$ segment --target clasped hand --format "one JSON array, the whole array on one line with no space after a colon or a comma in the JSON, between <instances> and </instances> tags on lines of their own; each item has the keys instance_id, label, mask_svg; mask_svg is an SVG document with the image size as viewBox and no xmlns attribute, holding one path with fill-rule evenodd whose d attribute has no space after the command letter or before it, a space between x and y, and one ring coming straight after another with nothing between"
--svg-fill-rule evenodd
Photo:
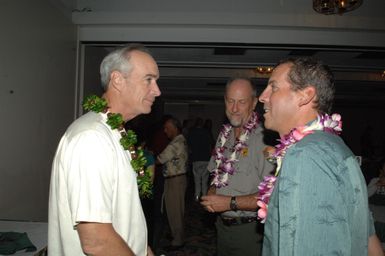
<instances>
[{"instance_id":1,"label":"clasped hand","mask_svg":"<svg viewBox=\"0 0 385 256\"><path fill-rule=\"evenodd\" d=\"M211 213L218 212L222 212L227 211L231 208L229 207L230 203L230 198L229 196L217 195L213 194L215 195L210 195L202 196L201 199L201 205L209 212L213 212Z\"/></svg>"}]
</instances>

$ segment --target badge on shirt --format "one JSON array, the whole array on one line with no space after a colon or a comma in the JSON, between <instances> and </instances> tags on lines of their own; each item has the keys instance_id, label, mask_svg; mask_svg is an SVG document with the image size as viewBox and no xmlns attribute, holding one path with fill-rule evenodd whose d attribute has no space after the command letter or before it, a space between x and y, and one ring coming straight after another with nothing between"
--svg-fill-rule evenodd
<instances>
[{"instance_id":1,"label":"badge on shirt","mask_svg":"<svg viewBox=\"0 0 385 256\"><path fill-rule=\"evenodd\" d=\"M241 155L244 157L248 156L248 148L246 147L241 150Z\"/></svg>"}]
</instances>

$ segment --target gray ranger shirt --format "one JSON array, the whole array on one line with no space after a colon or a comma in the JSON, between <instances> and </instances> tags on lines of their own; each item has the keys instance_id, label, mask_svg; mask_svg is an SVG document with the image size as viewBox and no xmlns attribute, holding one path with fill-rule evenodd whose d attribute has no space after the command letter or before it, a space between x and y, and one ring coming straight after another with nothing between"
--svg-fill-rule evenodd
<instances>
[{"instance_id":1,"label":"gray ranger shirt","mask_svg":"<svg viewBox=\"0 0 385 256\"><path fill-rule=\"evenodd\" d=\"M235 169L235 173L232 175L228 175L228 186L222 187L216 189L216 194L220 195L233 196L250 195L258 192L258 184L262 181L264 176L269 175L275 167L265 159L263 152L266 146L263 141L263 129L259 126L252 131L251 131L246 141L247 147L237 154L236 161L234 165ZM227 211L222 213L221 215L227 217L233 217L256 216L256 211L239 211ZM235 138L234 129L232 129L229 137L224 146L226 147L224 154L226 158L230 158L230 154L235 143ZM213 156L212 156L209 163L208 168L210 172L217 167ZM219 147L219 137L215 146Z\"/></svg>"}]
</instances>

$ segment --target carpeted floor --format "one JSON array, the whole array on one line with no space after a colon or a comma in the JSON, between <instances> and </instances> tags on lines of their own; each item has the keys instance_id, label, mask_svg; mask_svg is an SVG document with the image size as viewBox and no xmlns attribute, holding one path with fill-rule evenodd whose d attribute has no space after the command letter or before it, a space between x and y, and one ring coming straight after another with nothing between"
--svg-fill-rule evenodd
<instances>
[{"instance_id":1,"label":"carpeted floor","mask_svg":"<svg viewBox=\"0 0 385 256\"><path fill-rule=\"evenodd\" d=\"M186 196L185 228L185 243L182 248L175 251L168 252L163 249L169 245L171 236L167 221L165 218L159 245L155 252L157 256L163 255L170 256L214 256L216 253L216 233L214 224L216 216L217 215L206 212L199 203L193 200L192 183L190 182L187 189Z\"/></svg>"},{"instance_id":2,"label":"carpeted floor","mask_svg":"<svg viewBox=\"0 0 385 256\"><path fill-rule=\"evenodd\" d=\"M167 247L169 243L170 232L166 222L165 231L160 243L161 247L157 252L156 255L179 256L185 255L188 256L211 256L215 255L216 247L216 238L215 229L214 225L215 215L205 212L201 206L193 200L188 200L186 205L185 228L186 235L185 244L182 248L176 251L168 252L161 248Z\"/></svg>"}]
</instances>

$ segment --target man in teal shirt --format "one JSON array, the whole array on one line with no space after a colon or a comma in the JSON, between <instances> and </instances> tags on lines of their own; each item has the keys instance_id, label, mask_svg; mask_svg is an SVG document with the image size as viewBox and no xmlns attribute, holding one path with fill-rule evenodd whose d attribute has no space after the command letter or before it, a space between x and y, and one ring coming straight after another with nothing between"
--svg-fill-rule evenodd
<instances>
[{"instance_id":1,"label":"man in teal shirt","mask_svg":"<svg viewBox=\"0 0 385 256\"><path fill-rule=\"evenodd\" d=\"M334 96L334 87L333 76L327 67L315 59L303 57L282 61L274 70L265 89L259 98L264 105L265 128L278 131L281 137L281 143L274 155L277 160L277 179L269 183L273 185L272 193L266 192L264 196L259 195L260 217L266 218L263 251L263 256L287 255L338 255L342 256L382 255L379 241L375 234L372 219L368 207L366 185L359 166L353 154L337 135L341 132L341 120L339 115L329 116ZM259 190L265 192L266 187Z\"/></svg>"}]
</instances>

